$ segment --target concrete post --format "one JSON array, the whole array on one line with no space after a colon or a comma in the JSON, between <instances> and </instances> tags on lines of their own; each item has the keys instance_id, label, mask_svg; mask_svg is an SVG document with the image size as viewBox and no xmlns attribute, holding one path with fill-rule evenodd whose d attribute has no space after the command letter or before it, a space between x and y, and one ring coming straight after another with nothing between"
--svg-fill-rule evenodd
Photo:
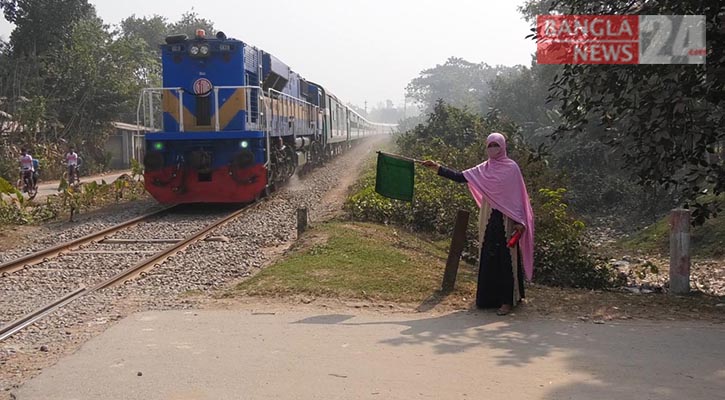
<instances>
[{"instance_id":1,"label":"concrete post","mask_svg":"<svg viewBox=\"0 0 725 400\"><path fill-rule=\"evenodd\" d=\"M690 254L690 211L683 209L676 209L671 211L670 220L670 294L687 294L690 290L690 267L691 263Z\"/></svg>"}]
</instances>

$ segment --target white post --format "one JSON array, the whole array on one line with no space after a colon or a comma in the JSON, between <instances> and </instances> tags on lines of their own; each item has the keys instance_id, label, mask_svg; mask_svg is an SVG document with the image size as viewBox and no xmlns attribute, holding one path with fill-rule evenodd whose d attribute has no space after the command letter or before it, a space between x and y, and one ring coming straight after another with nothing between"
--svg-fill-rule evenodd
<instances>
[{"instance_id":1,"label":"white post","mask_svg":"<svg viewBox=\"0 0 725 400\"><path fill-rule=\"evenodd\" d=\"M154 123L153 104L153 91L150 91L148 92L149 96L149 118L150 126L154 127Z\"/></svg>"},{"instance_id":2,"label":"white post","mask_svg":"<svg viewBox=\"0 0 725 400\"><path fill-rule=\"evenodd\" d=\"M219 131L220 130L219 111L219 91L218 86L214 88L215 109L215 131Z\"/></svg>"},{"instance_id":3,"label":"white post","mask_svg":"<svg viewBox=\"0 0 725 400\"><path fill-rule=\"evenodd\" d=\"M184 132L185 127L184 126L184 111L183 113L184 108L183 101L183 89L177 89L179 94L179 130L180 132Z\"/></svg>"},{"instance_id":4,"label":"white post","mask_svg":"<svg viewBox=\"0 0 725 400\"><path fill-rule=\"evenodd\" d=\"M671 257L670 262L670 292L673 294L687 294L690 290L690 267L691 263L690 254L690 211L683 209L676 209L671 211L670 222L670 253Z\"/></svg>"}]
</instances>

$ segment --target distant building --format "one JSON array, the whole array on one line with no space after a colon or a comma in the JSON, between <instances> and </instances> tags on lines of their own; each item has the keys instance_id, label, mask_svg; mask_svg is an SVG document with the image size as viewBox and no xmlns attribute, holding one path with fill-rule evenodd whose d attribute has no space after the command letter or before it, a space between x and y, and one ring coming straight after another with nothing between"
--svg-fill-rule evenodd
<instances>
[{"instance_id":1,"label":"distant building","mask_svg":"<svg viewBox=\"0 0 725 400\"><path fill-rule=\"evenodd\" d=\"M144 152L144 135L148 128L120 122L113 122L114 131L109 137L104 148L111 156L109 167L113 169L129 169L131 166L131 160L135 159L141 162Z\"/></svg>"}]
</instances>

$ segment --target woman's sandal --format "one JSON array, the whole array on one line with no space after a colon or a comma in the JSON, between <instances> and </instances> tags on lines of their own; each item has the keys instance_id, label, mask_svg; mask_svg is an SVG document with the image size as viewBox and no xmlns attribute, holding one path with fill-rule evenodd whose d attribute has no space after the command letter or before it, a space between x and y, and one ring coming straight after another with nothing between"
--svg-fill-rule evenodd
<instances>
[{"instance_id":1,"label":"woman's sandal","mask_svg":"<svg viewBox=\"0 0 725 400\"><path fill-rule=\"evenodd\" d=\"M500 316L504 316L509 314L512 310L512 307L508 305L503 305L496 311L496 315Z\"/></svg>"}]
</instances>

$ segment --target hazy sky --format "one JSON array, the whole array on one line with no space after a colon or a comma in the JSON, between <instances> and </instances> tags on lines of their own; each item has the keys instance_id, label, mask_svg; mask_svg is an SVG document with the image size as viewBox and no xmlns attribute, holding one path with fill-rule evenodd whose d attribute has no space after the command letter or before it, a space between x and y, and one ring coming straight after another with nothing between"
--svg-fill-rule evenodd
<instances>
[{"instance_id":1,"label":"hazy sky","mask_svg":"<svg viewBox=\"0 0 725 400\"><path fill-rule=\"evenodd\" d=\"M485 62L491 65L530 65L530 55L536 50L533 41L524 39L530 29L516 9L524 0L256 0L208 0L203 2L187 0L92 0L100 17L108 24L117 24L124 18L133 14L139 16L162 15L175 22L184 11L194 10L202 17L213 20L216 29L224 31L227 35L258 47L273 54L308 79L322 84L342 99L362 106L366 100L369 108L387 99L402 105L405 85L423 70L445 62L451 56L461 57L472 62ZM0 35L7 38L13 27L2 18Z\"/></svg>"}]
</instances>

